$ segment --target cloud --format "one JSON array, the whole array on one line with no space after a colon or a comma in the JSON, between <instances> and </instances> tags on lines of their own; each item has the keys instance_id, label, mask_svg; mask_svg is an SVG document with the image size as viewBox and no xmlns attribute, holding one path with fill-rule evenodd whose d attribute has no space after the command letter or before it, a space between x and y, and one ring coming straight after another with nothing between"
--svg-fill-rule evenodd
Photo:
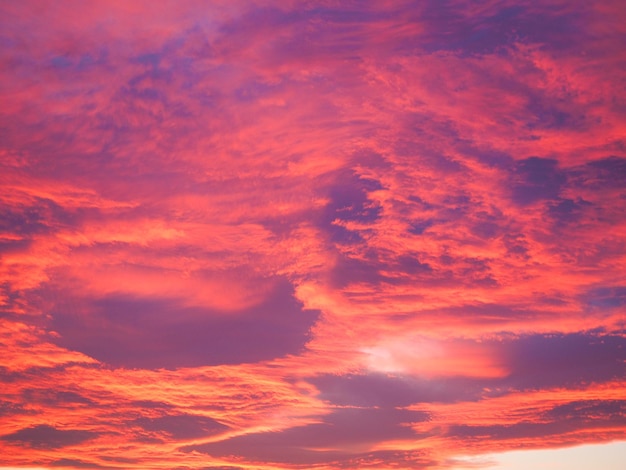
<instances>
[{"instance_id":1,"label":"cloud","mask_svg":"<svg viewBox=\"0 0 626 470\"><path fill-rule=\"evenodd\" d=\"M309 380L320 390L320 398L327 400L334 405L364 407L379 407L383 409L398 407L402 407L425 402L443 402L470 401L478 399L482 392L481 382L460 378L442 378L430 379L407 376L397 376L373 373L365 375L323 375Z\"/></svg>"},{"instance_id":2,"label":"cloud","mask_svg":"<svg viewBox=\"0 0 626 470\"><path fill-rule=\"evenodd\" d=\"M116 367L170 368L263 361L298 352L303 348L308 336L308 332L319 312L303 309L302 304L293 297L293 290L287 282L281 281L263 302L248 308L232 312L186 307L174 299L109 297L96 301L89 313L60 311L54 313L51 328L59 334L57 340L60 345L83 353L98 360Z\"/></svg>"},{"instance_id":3,"label":"cloud","mask_svg":"<svg viewBox=\"0 0 626 470\"><path fill-rule=\"evenodd\" d=\"M0 416L12 416L25 413L29 413L29 410L24 409L23 405L14 403L7 401L2 400L0 403Z\"/></svg>"},{"instance_id":4,"label":"cloud","mask_svg":"<svg viewBox=\"0 0 626 470\"><path fill-rule=\"evenodd\" d=\"M556 406L546 413L549 417L557 419L576 419L589 420L622 416L626 415L625 403L621 400L609 400L605 401L597 400L587 400L585 401L576 401Z\"/></svg>"},{"instance_id":5,"label":"cloud","mask_svg":"<svg viewBox=\"0 0 626 470\"><path fill-rule=\"evenodd\" d=\"M28 446L37 449L54 449L81 444L85 441L95 438L99 435L91 431L71 429L59 429L49 425L42 424L21 429L12 433L1 436L2 440L15 444Z\"/></svg>"},{"instance_id":6,"label":"cloud","mask_svg":"<svg viewBox=\"0 0 626 470\"><path fill-rule=\"evenodd\" d=\"M337 410L323 418L323 422L304 426L295 427L279 432L269 432L250 434L235 437L219 442L189 446L182 449L188 452L197 451L206 453L213 456L242 455L251 460L268 460L272 462L294 462L298 464L308 464L328 462L346 459L367 452L370 447L381 440L408 439L417 437L407 424L428 419L427 415L421 412L395 409L389 410L370 408L346 408Z\"/></svg>"},{"instance_id":7,"label":"cloud","mask_svg":"<svg viewBox=\"0 0 626 470\"><path fill-rule=\"evenodd\" d=\"M623 373L625 355L623 351L625 340L623 336L586 334L579 333L566 335L561 334L524 336L504 346L507 362L511 368L511 374L507 380L512 385L519 388L564 387L591 382L609 382L620 377Z\"/></svg>"},{"instance_id":8,"label":"cloud","mask_svg":"<svg viewBox=\"0 0 626 470\"><path fill-rule=\"evenodd\" d=\"M186 440L200 438L223 432L229 428L208 417L189 415L166 415L154 418L144 417L138 418L131 423L138 426L147 431L160 432L165 432L175 439Z\"/></svg>"},{"instance_id":9,"label":"cloud","mask_svg":"<svg viewBox=\"0 0 626 470\"><path fill-rule=\"evenodd\" d=\"M449 433L458 438L476 438L498 440L550 439L554 439L557 435L565 442L577 433L596 432L610 436L614 435L613 428L622 426L626 420L623 403L611 401L611 402L599 402L587 405L575 402L558 406L544 414L545 422L523 422L507 425L480 426L459 424L450 428Z\"/></svg>"},{"instance_id":10,"label":"cloud","mask_svg":"<svg viewBox=\"0 0 626 470\"><path fill-rule=\"evenodd\" d=\"M561 185L565 182L565 176L560 173L557 167L557 162L553 160L537 157L531 157L517 162L514 170L513 195L513 199L516 203L524 205L543 200L556 199L559 194Z\"/></svg>"},{"instance_id":11,"label":"cloud","mask_svg":"<svg viewBox=\"0 0 626 470\"><path fill-rule=\"evenodd\" d=\"M493 4L488 4L479 9L465 2L448 1L444 2L429 2L423 5L420 17L428 19L427 34L429 41L426 47L430 52L444 49L465 54L482 54L497 53L519 42L547 44L564 49L571 47L572 42L578 42L579 37L576 33L583 19L581 10L569 9L564 5L544 5L540 8L523 2L512 3L497 7ZM542 12L541 17L536 16L538 9Z\"/></svg>"},{"instance_id":12,"label":"cloud","mask_svg":"<svg viewBox=\"0 0 626 470\"><path fill-rule=\"evenodd\" d=\"M62 391L42 390L30 389L23 392L23 399L31 403L41 403L47 406L73 407L76 406L97 406L97 402L76 392L70 391Z\"/></svg>"},{"instance_id":13,"label":"cloud","mask_svg":"<svg viewBox=\"0 0 626 470\"><path fill-rule=\"evenodd\" d=\"M294 1L112 2L0 2L0 292L0 416L2 465L115 466L190 468L444 468L462 454L588 442L623 436L624 178L624 109L621 54L626 21L620 2L510 1L468 2L464 0L371 2Z\"/></svg>"},{"instance_id":14,"label":"cloud","mask_svg":"<svg viewBox=\"0 0 626 470\"><path fill-rule=\"evenodd\" d=\"M49 463L50 466L55 467L80 468L94 469L105 468L117 468L113 467L104 466L91 462L81 460L77 459L60 459Z\"/></svg>"}]
</instances>

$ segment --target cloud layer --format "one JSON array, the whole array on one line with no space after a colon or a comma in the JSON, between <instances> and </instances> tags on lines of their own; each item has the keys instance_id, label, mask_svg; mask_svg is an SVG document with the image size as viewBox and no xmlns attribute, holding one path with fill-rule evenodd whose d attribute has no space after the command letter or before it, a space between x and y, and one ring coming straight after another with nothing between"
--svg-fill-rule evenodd
<instances>
[{"instance_id":1,"label":"cloud layer","mask_svg":"<svg viewBox=\"0 0 626 470\"><path fill-rule=\"evenodd\" d=\"M4 2L0 7L0 357L0 465L81 468L291 469L296 468L448 468L457 456L625 439L626 180L624 67L625 13L619 2L517 1L271 2L67 2Z\"/></svg>"}]
</instances>

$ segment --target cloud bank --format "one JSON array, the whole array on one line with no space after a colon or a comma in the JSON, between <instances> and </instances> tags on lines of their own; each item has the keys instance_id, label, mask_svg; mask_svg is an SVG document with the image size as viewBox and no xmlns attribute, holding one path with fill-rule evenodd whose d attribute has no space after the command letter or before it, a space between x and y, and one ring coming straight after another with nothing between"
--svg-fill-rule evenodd
<instances>
[{"instance_id":1,"label":"cloud bank","mask_svg":"<svg viewBox=\"0 0 626 470\"><path fill-rule=\"evenodd\" d=\"M325 469L350 468L446 468L460 456L618 440L625 437L626 180L624 67L625 11L617 1L507 1L281 2L65 2L6 2L0 5L0 382L0 465L54 468Z\"/></svg>"}]
</instances>

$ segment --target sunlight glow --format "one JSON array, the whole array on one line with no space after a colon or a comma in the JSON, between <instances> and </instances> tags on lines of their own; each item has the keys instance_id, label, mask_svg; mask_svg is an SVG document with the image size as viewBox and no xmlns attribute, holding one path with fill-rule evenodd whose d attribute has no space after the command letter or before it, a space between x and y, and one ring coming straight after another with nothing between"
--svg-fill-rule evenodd
<instances>
[{"instance_id":1,"label":"sunlight glow","mask_svg":"<svg viewBox=\"0 0 626 470\"><path fill-rule=\"evenodd\" d=\"M453 469L462 470L473 468L481 468L493 470L583 470L595 469L610 470L622 470L626 461L626 440L603 444L584 445L573 447L557 449L523 450L464 458L463 462Z\"/></svg>"}]
</instances>

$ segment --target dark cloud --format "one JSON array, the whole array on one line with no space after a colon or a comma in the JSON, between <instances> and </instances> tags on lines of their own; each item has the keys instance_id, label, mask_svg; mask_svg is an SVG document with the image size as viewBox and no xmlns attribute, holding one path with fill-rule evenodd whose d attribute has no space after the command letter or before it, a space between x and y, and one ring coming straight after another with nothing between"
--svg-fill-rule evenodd
<instances>
[{"instance_id":1,"label":"dark cloud","mask_svg":"<svg viewBox=\"0 0 626 470\"><path fill-rule=\"evenodd\" d=\"M243 470L243 467L229 466L210 466L208 467L203 467L197 470Z\"/></svg>"},{"instance_id":2,"label":"dark cloud","mask_svg":"<svg viewBox=\"0 0 626 470\"><path fill-rule=\"evenodd\" d=\"M434 219L427 219L425 220L421 220L415 221L410 224L409 232L415 235L420 235L435 223Z\"/></svg>"},{"instance_id":3,"label":"dark cloud","mask_svg":"<svg viewBox=\"0 0 626 470\"><path fill-rule=\"evenodd\" d=\"M447 0L435 2L420 2L421 13L420 18L426 21L428 41L424 42L424 48L430 52L442 50L455 51L461 55L475 54L504 53L508 47L517 42L548 45L558 50L568 49L581 40L580 27L582 16L581 11L572 12L549 5L542 5L538 10L522 5L511 5L488 11L480 15L475 15L467 5L454 1Z\"/></svg>"},{"instance_id":4,"label":"dark cloud","mask_svg":"<svg viewBox=\"0 0 626 470\"><path fill-rule=\"evenodd\" d=\"M28 249L32 242L31 240L24 238L25 239L8 240L4 240L0 241L0 254L8 255L14 253L20 253L24 252Z\"/></svg>"},{"instance_id":5,"label":"dark cloud","mask_svg":"<svg viewBox=\"0 0 626 470\"><path fill-rule=\"evenodd\" d=\"M537 438L563 434L576 430L577 426L572 423L566 422L553 422L549 423L527 422L523 422L510 425L469 425L461 424L450 426L447 436L466 440L475 439L486 440L510 440L526 438Z\"/></svg>"},{"instance_id":6,"label":"dark cloud","mask_svg":"<svg viewBox=\"0 0 626 470\"><path fill-rule=\"evenodd\" d=\"M370 224L376 221L380 216L381 208L378 204L368 199L368 193L372 191L382 189L381 184L375 180L361 177L352 171L347 170L336 175L337 181L330 187L329 192L330 201L323 212L320 226L329 232L331 241L341 244L352 244L364 241L357 231L351 230L341 225L342 222L357 222L363 224Z\"/></svg>"},{"instance_id":7,"label":"dark cloud","mask_svg":"<svg viewBox=\"0 0 626 470\"><path fill-rule=\"evenodd\" d=\"M506 230L502 225L502 214L500 211L496 211L492 214L484 211L478 211L475 215L475 221L471 224L470 229L471 233L476 236L483 239L492 239L506 232Z\"/></svg>"},{"instance_id":8,"label":"dark cloud","mask_svg":"<svg viewBox=\"0 0 626 470\"><path fill-rule=\"evenodd\" d=\"M605 158L595 160L574 168L570 172L570 177L573 181L573 185L593 189L620 188L626 189L626 158L613 155Z\"/></svg>"},{"instance_id":9,"label":"dark cloud","mask_svg":"<svg viewBox=\"0 0 626 470\"><path fill-rule=\"evenodd\" d=\"M513 169L512 178L512 196L515 203L522 205L526 205L545 200L553 200L557 199L560 193L561 187L566 181L566 175L558 167L558 162L555 160L537 157L531 157L523 160L517 161Z\"/></svg>"},{"instance_id":10,"label":"dark cloud","mask_svg":"<svg viewBox=\"0 0 626 470\"><path fill-rule=\"evenodd\" d=\"M376 451L360 454L352 458L347 458L333 463L334 468L353 469L357 468L362 469L370 468L375 469L379 468L383 461L388 468L407 469L421 469L436 468L438 462L429 457L425 451L401 451L386 450L382 451Z\"/></svg>"},{"instance_id":11,"label":"dark cloud","mask_svg":"<svg viewBox=\"0 0 626 470\"><path fill-rule=\"evenodd\" d=\"M526 126L531 131L550 129L565 129L569 130L578 129L583 130L587 127L585 124L585 117L580 109L575 112L564 109L562 105L551 96L541 95L537 94L530 99L527 108L528 113L533 117Z\"/></svg>"},{"instance_id":12,"label":"dark cloud","mask_svg":"<svg viewBox=\"0 0 626 470\"><path fill-rule=\"evenodd\" d=\"M168 410L173 408L172 405L165 402L161 402L149 400L141 400L137 401L133 401L130 405L134 408L142 409L157 410Z\"/></svg>"},{"instance_id":13,"label":"dark cloud","mask_svg":"<svg viewBox=\"0 0 626 470\"><path fill-rule=\"evenodd\" d=\"M92 439L99 435L95 432L83 430L63 430L47 425L39 425L22 429L12 433L1 436L0 439L13 443L17 443L31 447L41 449L55 449L80 444L85 441Z\"/></svg>"},{"instance_id":14,"label":"dark cloud","mask_svg":"<svg viewBox=\"0 0 626 470\"><path fill-rule=\"evenodd\" d=\"M169 299L160 300L124 297L108 297L94 302L92 311L88 314L55 310L50 328L60 333L59 344L70 349L82 352L98 360L117 367L137 368L172 368L262 361L300 351L307 340L309 330L320 312L303 309L302 303L295 299L292 286L282 281L266 300L260 304L237 312L223 312L182 306L178 301Z\"/></svg>"},{"instance_id":15,"label":"dark cloud","mask_svg":"<svg viewBox=\"0 0 626 470\"><path fill-rule=\"evenodd\" d=\"M100 459L104 461L116 463L129 464L135 464L140 462L140 459L136 458L125 457L117 456L101 456Z\"/></svg>"},{"instance_id":16,"label":"dark cloud","mask_svg":"<svg viewBox=\"0 0 626 470\"><path fill-rule=\"evenodd\" d=\"M626 286L617 285L615 286L606 286L593 288L581 295L581 300L590 307L595 310L606 311L622 307L626 305Z\"/></svg>"},{"instance_id":17,"label":"dark cloud","mask_svg":"<svg viewBox=\"0 0 626 470\"><path fill-rule=\"evenodd\" d=\"M22 392L23 399L27 402L44 404L48 406L59 407L63 407L81 405L96 406L96 402L78 393L71 391L57 391L45 389L27 389Z\"/></svg>"},{"instance_id":18,"label":"dark cloud","mask_svg":"<svg viewBox=\"0 0 626 470\"><path fill-rule=\"evenodd\" d=\"M94 401L77 393L69 391L61 391L56 394L56 400L57 400L63 403L78 404L93 405Z\"/></svg>"},{"instance_id":19,"label":"dark cloud","mask_svg":"<svg viewBox=\"0 0 626 470\"><path fill-rule=\"evenodd\" d=\"M606 183L612 183L617 184L623 187L626 185L626 158L617 156L610 156L606 158L593 161L588 163L587 166L593 169L597 172L595 176L603 182Z\"/></svg>"},{"instance_id":20,"label":"dark cloud","mask_svg":"<svg viewBox=\"0 0 626 470\"><path fill-rule=\"evenodd\" d=\"M198 470L243 470L243 467L229 466L211 466L207 467L203 467Z\"/></svg>"},{"instance_id":21,"label":"dark cloud","mask_svg":"<svg viewBox=\"0 0 626 470\"><path fill-rule=\"evenodd\" d=\"M431 310L427 310L428 313L433 315L439 313L444 315L448 315L452 318L461 319L465 322L479 324L493 323L495 324L500 323L504 324L512 321L531 318L539 313L509 305L493 303L479 303L474 304L461 305L456 307L444 307L435 311Z\"/></svg>"},{"instance_id":22,"label":"dark cloud","mask_svg":"<svg viewBox=\"0 0 626 470\"><path fill-rule=\"evenodd\" d=\"M461 378L440 378L432 379L392 376L380 374L369 374L367 375L322 375L308 380L320 390L320 398L326 400L335 405L345 406L376 407L383 409L408 406L412 404L430 402L449 403L475 400L480 397L483 385L477 381Z\"/></svg>"},{"instance_id":23,"label":"dark cloud","mask_svg":"<svg viewBox=\"0 0 626 470\"><path fill-rule=\"evenodd\" d=\"M98 469L107 469L116 468L118 467L101 466L103 465L76 459L72 459L65 458L56 460L48 464L53 467L66 467L75 468Z\"/></svg>"},{"instance_id":24,"label":"dark cloud","mask_svg":"<svg viewBox=\"0 0 626 470\"><path fill-rule=\"evenodd\" d=\"M393 267L400 273L404 273L409 275L413 275L429 273L433 270L431 266L427 263L420 261L419 256L406 254L408 255L402 255L397 258L397 264Z\"/></svg>"},{"instance_id":25,"label":"dark cloud","mask_svg":"<svg viewBox=\"0 0 626 470\"><path fill-rule=\"evenodd\" d=\"M129 423L140 427L147 431L160 432L166 433L174 439L183 440L200 438L218 434L228 429L228 427L210 418L204 416L181 414L183 415L168 415L155 418L140 417Z\"/></svg>"},{"instance_id":26,"label":"dark cloud","mask_svg":"<svg viewBox=\"0 0 626 470\"><path fill-rule=\"evenodd\" d=\"M366 30L369 21L379 21L394 15L362 2L354 5L344 4L336 5L331 8L321 5L311 5L307 8L292 10L279 9L274 7L262 7L252 8L246 13L235 18L220 29L220 36L216 45L222 51L230 54L235 50L245 50L253 47L262 39L265 46L263 60L270 66L276 66L288 61L300 61L310 64L324 58L339 57L349 60L354 59L364 54L365 46L371 41L359 41L355 39Z\"/></svg>"},{"instance_id":27,"label":"dark cloud","mask_svg":"<svg viewBox=\"0 0 626 470\"><path fill-rule=\"evenodd\" d=\"M374 285L389 279L380 273L382 265L376 262L375 258L378 256L374 253L369 254L374 259L367 259L365 260L352 257L348 255L338 255L336 262L331 273L331 281L335 287L341 288L352 283L366 283Z\"/></svg>"},{"instance_id":28,"label":"dark cloud","mask_svg":"<svg viewBox=\"0 0 626 470\"><path fill-rule=\"evenodd\" d=\"M77 215L52 200L43 198L34 198L32 205L25 206L3 207L0 206L0 230L25 237L30 237L50 233L61 227L66 227L75 224L77 220Z\"/></svg>"},{"instance_id":29,"label":"dark cloud","mask_svg":"<svg viewBox=\"0 0 626 470\"><path fill-rule=\"evenodd\" d=\"M10 402L11 401L0 400L0 417L6 416L10 416L18 414L35 414L35 412L27 410L22 404Z\"/></svg>"},{"instance_id":30,"label":"dark cloud","mask_svg":"<svg viewBox=\"0 0 626 470\"><path fill-rule=\"evenodd\" d=\"M0 213L0 229L21 235L35 235L39 233L48 232L49 228L42 217L41 212L39 207L32 207L16 209L4 208Z\"/></svg>"},{"instance_id":31,"label":"dark cloud","mask_svg":"<svg viewBox=\"0 0 626 470\"><path fill-rule=\"evenodd\" d=\"M323 422L290 428L280 432L265 432L239 436L219 442L190 446L181 449L187 452L196 451L209 454L216 457L232 455L239 455L247 459L275 462L286 462L302 464L322 463L350 458L360 452L351 452L343 449L366 447L382 440L406 439L418 437L408 424L428 420L428 415L423 412L395 409L351 408L335 410L332 414L322 417ZM311 450L318 448L327 450Z\"/></svg>"},{"instance_id":32,"label":"dark cloud","mask_svg":"<svg viewBox=\"0 0 626 470\"><path fill-rule=\"evenodd\" d=\"M16 372L5 366L0 366L0 382L7 383L11 383L24 378L24 374L21 372Z\"/></svg>"},{"instance_id":33,"label":"dark cloud","mask_svg":"<svg viewBox=\"0 0 626 470\"><path fill-rule=\"evenodd\" d=\"M367 232L372 230L376 222L380 218L382 209L380 205L368 197L369 193L383 188L378 180L359 176L354 170L346 169L333 175L333 180L327 190L330 201L325 207L318 222L319 227L328 235L329 242L335 246L350 245L356 246L365 244L364 236ZM389 279L380 274L381 264L379 253L375 250L368 250L361 258L339 252L335 263L330 275L331 282L338 287L345 286L355 282L376 284ZM371 161L375 167L386 164L375 154L368 153L366 160ZM350 228L343 225L352 222L359 224L361 228Z\"/></svg>"},{"instance_id":34,"label":"dark cloud","mask_svg":"<svg viewBox=\"0 0 626 470\"><path fill-rule=\"evenodd\" d=\"M626 372L626 338L614 335L601 335L579 333L575 334L530 335L502 344L503 358L511 372L505 381L508 386L518 389L535 389L570 386L590 382L605 382L618 377L623 377Z\"/></svg>"},{"instance_id":35,"label":"dark cloud","mask_svg":"<svg viewBox=\"0 0 626 470\"><path fill-rule=\"evenodd\" d=\"M440 148L438 139L443 134L454 140L458 132L450 121L439 122L430 113L418 113L414 112L406 115L404 120L405 128L394 145L394 155L404 157L408 160L413 160L416 168L426 168L442 175L457 175L467 172L468 168L459 159L449 156ZM425 140L430 145L424 145Z\"/></svg>"},{"instance_id":36,"label":"dark cloud","mask_svg":"<svg viewBox=\"0 0 626 470\"><path fill-rule=\"evenodd\" d=\"M600 432L624 426L626 422L626 408L622 400L611 400L607 401L593 400L594 401L573 402L558 406L548 411L541 416L541 421L523 421L507 425L470 425L460 424L451 426L448 431L448 435L455 438L472 439L511 440L530 438L547 438L560 435L567 439L567 434L582 430L588 431L596 429Z\"/></svg>"},{"instance_id":37,"label":"dark cloud","mask_svg":"<svg viewBox=\"0 0 626 470\"><path fill-rule=\"evenodd\" d=\"M579 198L578 200L566 199L560 199L557 201L548 204L548 214L560 224L574 223L580 220L583 215L584 210L593 204Z\"/></svg>"},{"instance_id":38,"label":"dark cloud","mask_svg":"<svg viewBox=\"0 0 626 470\"><path fill-rule=\"evenodd\" d=\"M584 400L580 401L575 401L556 406L543 415L552 420L570 420L574 419L583 420L599 420L597 419L611 420L618 417L626 418L626 400Z\"/></svg>"}]
</instances>

